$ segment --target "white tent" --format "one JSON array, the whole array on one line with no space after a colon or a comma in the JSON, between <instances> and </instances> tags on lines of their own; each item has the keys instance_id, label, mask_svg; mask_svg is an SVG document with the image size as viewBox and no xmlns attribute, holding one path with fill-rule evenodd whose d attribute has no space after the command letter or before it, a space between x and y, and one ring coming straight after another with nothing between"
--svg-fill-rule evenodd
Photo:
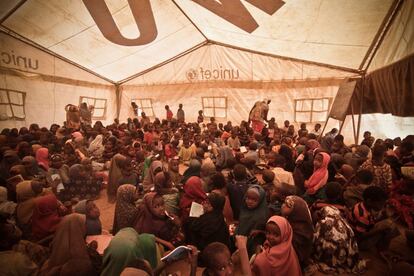
<instances>
[{"instance_id":1,"label":"white tent","mask_svg":"<svg viewBox=\"0 0 414 276\"><path fill-rule=\"evenodd\" d=\"M119 116L120 121L132 116L131 101L135 101L149 116L165 118L164 105L169 104L173 110L182 102L188 120L195 120L198 110L203 109L207 116L213 116L221 121L246 119L253 102L267 97L272 100L270 114L280 125L285 118L293 122L324 122L339 86L349 78L360 77L412 56L414 49L413 15L414 3L409 0L220 0L61 0L57 1L37 0L11 0L0 2L0 128L24 126L34 122L46 126L55 122L60 123L65 119L64 106L69 103L78 104L83 100L95 105L94 119L109 123ZM388 115L371 114L362 116L362 130L374 128L374 134L381 138L388 134L405 135L414 124L413 118ZM343 127L346 134L353 131L347 122ZM338 122L331 120L331 125L337 126Z\"/></svg>"}]
</instances>

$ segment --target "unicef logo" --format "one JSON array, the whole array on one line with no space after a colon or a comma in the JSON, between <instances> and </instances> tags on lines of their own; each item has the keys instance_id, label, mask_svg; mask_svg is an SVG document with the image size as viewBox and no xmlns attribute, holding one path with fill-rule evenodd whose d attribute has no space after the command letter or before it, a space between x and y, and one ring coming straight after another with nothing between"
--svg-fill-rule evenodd
<instances>
[{"instance_id":1,"label":"unicef logo","mask_svg":"<svg viewBox=\"0 0 414 276\"><path fill-rule=\"evenodd\" d=\"M190 81L192 81L197 80L198 76L198 74L196 70L194 69L189 69L186 74L187 79Z\"/></svg>"}]
</instances>

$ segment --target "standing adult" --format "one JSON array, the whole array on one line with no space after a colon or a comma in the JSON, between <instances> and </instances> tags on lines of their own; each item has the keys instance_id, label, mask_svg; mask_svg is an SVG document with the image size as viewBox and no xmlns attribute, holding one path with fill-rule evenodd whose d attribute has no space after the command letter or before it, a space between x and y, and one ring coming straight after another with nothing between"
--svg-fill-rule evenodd
<instances>
[{"instance_id":1,"label":"standing adult","mask_svg":"<svg viewBox=\"0 0 414 276\"><path fill-rule=\"evenodd\" d=\"M141 112L141 122L140 120L141 125L143 128L151 123L150 120L151 119L147 116L146 116L145 112Z\"/></svg>"},{"instance_id":2,"label":"standing adult","mask_svg":"<svg viewBox=\"0 0 414 276\"><path fill-rule=\"evenodd\" d=\"M86 102L82 102L79 108L80 118L81 123L85 124L90 126L92 123L92 117L94 106L90 105L88 106Z\"/></svg>"},{"instance_id":3,"label":"standing adult","mask_svg":"<svg viewBox=\"0 0 414 276\"><path fill-rule=\"evenodd\" d=\"M66 127L72 129L76 129L77 131L80 127L80 113L78 107L74 105L70 104L69 104L65 106L66 116Z\"/></svg>"},{"instance_id":4,"label":"standing adult","mask_svg":"<svg viewBox=\"0 0 414 276\"><path fill-rule=\"evenodd\" d=\"M262 100L264 101L259 101L255 103L249 114L249 123L251 120L252 124L252 127L255 132L261 133L264 127L265 126L264 121L268 122L267 115L268 115L269 107L271 100L267 99Z\"/></svg>"},{"instance_id":5,"label":"standing adult","mask_svg":"<svg viewBox=\"0 0 414 276\"><path fill-rule=\"evenodd\" d=\"M171 121L173 118L173 112L170 110L169 105L165 105L166 113L166 117L167 121Z\"/></svg>"},{"instance_id":6,"label":"standing adult","mask_svg":"<svg viewBox=\"0 0 414 276\"><path fill-rule=\"evenodd\" d=\"M131 102L131 106L133 110L134 115L137 117L138 117L138 109L139 109L137 104L135 102Z\"/></svg>"},{"instance_id":7,"label":"standing adult","mask_svg":"<svg viewBox=\"0 0 414 276\"><path fill-rule=\"evenodd\" d=\"M185 113L183 109L182 110L183 106L180 102L179 107L179 108L177 112L177 121L180 123L184 123L185 121Z\"/></svg>"}]
</instances>

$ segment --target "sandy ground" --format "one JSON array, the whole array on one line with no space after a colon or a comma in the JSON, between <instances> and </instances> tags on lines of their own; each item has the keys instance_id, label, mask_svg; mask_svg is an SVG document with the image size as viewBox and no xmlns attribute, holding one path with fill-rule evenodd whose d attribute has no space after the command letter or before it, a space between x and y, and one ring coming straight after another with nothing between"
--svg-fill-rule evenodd
<instances>
[{"instance_id":1,"label":"sandy ground","mask_svg":"<svg viewBox=\"0 0 414 276\"><path fill-rule=\"evenodd\" d=\"M378 254L375 250L365 252L361 252L362 257L368 260L368 271L363 275L371 276L375 276L388 275L388 268L387 264ZM101 220L103 229L108 231L112 229L114 214L115 204L109 203L107 199L106 190L102 190L101 194L99 199L95 201L100 210L101 214ZM391 244L391 251L401 256L409 257L414 258L414 251L408 248L405 243L405 235L401 235L394 239ZM168 272L174 272L178 275L189 275L189 265L184 261L172 265L169 267ZM319 272L313 273L308 273L305 275L326 275ZM201 275L202 270L200 267L197 272L197 275ZM395 276L403 276L401 275L392 275ZM403 227L401 230L404 231Z\"/></svg>"}]
</instances>

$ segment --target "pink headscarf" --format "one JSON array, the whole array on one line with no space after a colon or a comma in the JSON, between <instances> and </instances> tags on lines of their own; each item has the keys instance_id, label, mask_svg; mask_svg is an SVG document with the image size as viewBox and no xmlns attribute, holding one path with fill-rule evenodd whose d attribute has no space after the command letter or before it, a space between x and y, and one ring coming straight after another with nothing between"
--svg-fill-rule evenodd
<instances>
[{"instance_id":1,"label":"pink headscarf","mask_svg":"<svg viewBox=\"0 0 414 276\"><path fill-rule=\"evenodd\" d=\"M33 211L32 222L32 232L35 238L39 240L44 238L49 235L54 233L61 219L58 214L58 200L54 194L47 194L49 195L42 196L35 199L35 207Z\"/></svg>"},{"instance_id":2,"label":"pink headscarf","mask_svg":"<svg viewBox=\"0 0 414 276\"><path fill-rule=\"evenodd\" d=\"M36 152L36 160L39 166L46 170L46 172L49 168L49 158L48 160L49 151L47 148L41 147L43 148L39 148Z\"/></svg>"},{"instance_id":3,"label":"pink headscarf","mask_svg":"<svg viewBox=\"0 0 414 276\"><path fill-rule=\"evenodd\" d=\"M317 154L321 154L323 158L322 164L320 168L314 169L314 171L309 180L305 182L305 188L307 188L307 193L311 195L314 194L327 183L328 177L329 176L328 169L328 165L330 161L330 155L324 152L321 152Z\"/></svg>"},{"instance_id":4,"label":"pink headscarf","mask_svg":"<svg viewBox=\"0 0 414 276\"><path fill-rule=\"evenodd\" d=\"M280 230L281 242L277 245L265 249L265 250L258 254L253 264L253 270L259 272L258 275L264 276L281 275L289 275L293 276L302 275L301 270L297 256L292 244L293 231L288 221L284 217L278 216L272 216L267 223L272 222L278 226ZM265 246L268 244L265 241Z\"/></svg>"},{"instance_id":5,"label":"pink headscarf","mask_svg":"<svg viewBox=\"0 0 414 276\"><path fill-rule=\"evenodd\" d=\"M200 178L196 176L191 176L186 182L184 186L184 193L181 198L180 201L179 206L181 209L181 217L182 221L184 221L188 218L191 206L193 201L200 203L208 197L205 193L203 189L202 183Z\"/></svg>"},{"instance_id":6,"label":"pink headscarf","mask_svg":"<svg viewBox=\"0 0 414 276\"><path fill-rule=\"evenodd\" d=\"M75 132L73 132L72 135L74 139L79 138L83 138L83 136L81 132L77 131Z\"/></svg>"}]
</instances>

